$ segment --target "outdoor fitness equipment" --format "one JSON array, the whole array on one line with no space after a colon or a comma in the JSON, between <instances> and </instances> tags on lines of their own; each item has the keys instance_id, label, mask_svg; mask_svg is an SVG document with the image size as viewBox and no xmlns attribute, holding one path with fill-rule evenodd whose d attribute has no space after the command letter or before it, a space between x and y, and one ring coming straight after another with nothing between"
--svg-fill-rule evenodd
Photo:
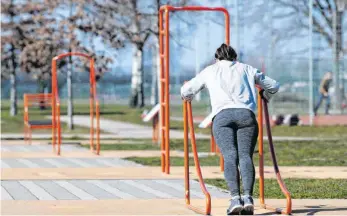
<instances>
[{"instance_id":1,"label":"outdoor fitness equipment","mask_svg":"<svg viewBox=\"0 0 347 216\"><path fill-rule=\"evenodd\" d=\"M263 208L273 210L279 213L286 214L290 214L292 209L291 196L284 183L281 177L277 162L272 138L270 122L268 108L267 103L258 96L258 119L259 133L258 137L259 159L259 192L260 206ZM192 107L190 102L184 101L183 104L184 130L184 158L185 180L185 195L186 205L192 210L201 214L209 215L211 212L211 199L210 195L205 186L202 175L197 150L194 130L194 126L192 114ZM270 150L275 172L277 180L282 192L286 197L286 208L284 209L275 208L265 204L264 187L264 166L263 143L263 108L264 106L265 121ZM201 189L205 195L206 201L205 211L191 205L190 200L189 170L189 158L188 135L188 126L189 128L193 155L194 157L194 161L197 174Z\"/></svg>"},{"instance_id":2,"label":"outdoor fitness equipment","mask_svg":"<svg viewBox=\"0 0 347 216\"><path fill-rule=\"evenodd\" d=\"M90 63L90 119L91 123L90 128L90 150L95 154L99 155L100 151L100 113L99 102L97 98L96 89L96 83L94 67L94 59L90 56L82 53L76 52L71 52L63 54L57 56L52 59L52 126L52 144L54 153L60 156L61 150L61 134L60 111L60 104L58 87L57 70L57 61L62 58L69 56L77 56L84 57L88 59ZM96 119L96 129L94 129L94 115ZM94 134L96 139L96 145L94 145Z\"/></svg>"},{"instance_id":3,"label":"outdoor fitness equipment","mask_svg":"<svg viewBox=\"0 0 347 216\"><path fill-rule=\"evenodd\" d=\"M170 171L170 148L169 144L170 136L170 96L169 92L170 74L170 61L169 50L170 52L169 42L170 38L169 31L169 15L170 11L213 11L222 12L225 16L225 43L229 45L230 41L230 17L228 12L225 8L221 7L208 7L194 6L174 7L169 5L165 5L160 7L159 14L159 44L160 66L160 77L159 81L160 85L160 116L159 114L161 145L161 165L162 171L169 175Z\"/></svg>"}]
</instances>

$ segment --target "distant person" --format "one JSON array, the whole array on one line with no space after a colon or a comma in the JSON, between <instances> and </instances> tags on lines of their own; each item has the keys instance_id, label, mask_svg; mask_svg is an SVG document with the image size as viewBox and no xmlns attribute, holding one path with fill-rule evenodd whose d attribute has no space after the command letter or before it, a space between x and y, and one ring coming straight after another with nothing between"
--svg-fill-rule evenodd
<instances>
[{"instance_id":1,"label":"distant person","mask_svg":"<svg viewBox=\"0 0 347 216\"><path fill-rule=\"evenodd\" d=\"M259 70L249 65L241 63L237 61L237 55L234 49L226 44L222 44L216 51L215 56L216 63L207 67L195 77L181 87L181 95L184 100L191 101L198 92L205 88L209 90L210 99L212 107L213 120L213 134L224 158L224 163L225 169L224 173L231 195L230 207L226 210L228 215L239 214L239 213L253 215L254 210L253 195L253 190L255 179L255 171L253 161L253 155L258 135L258 126L255 114L257 103L257 94L256 85L262 87L261 96L267 101L279 90L279 83L272 79L266 76ZM243 185L243 195L241 198L239 166Z\"/></svg>"},{"instance_id":2,"label":"distant person","mask_svg":"<svg viewBox=\"0 0 347 216\"><path fill-rule=\"evenodd\" d=\"M317 103L315 107L314 108L314 115L317 115L317 112L321 104L324 99L326 100L325 107L325 114L328 115L329 113L330 103L330 99L328 91L332 80L332 74L331 72L327 72L323 77L320 84L319 91L320 95Z\"/></svg>"}]
</instances>

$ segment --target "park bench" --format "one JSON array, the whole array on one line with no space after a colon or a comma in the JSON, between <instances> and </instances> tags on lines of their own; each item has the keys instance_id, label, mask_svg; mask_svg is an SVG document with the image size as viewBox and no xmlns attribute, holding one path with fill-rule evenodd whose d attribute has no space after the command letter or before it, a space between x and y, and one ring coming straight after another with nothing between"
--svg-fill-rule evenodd
<instances>
[{"instance_id":1,"label":"park bench","mask_svg":"<svg viewBox=\"0 0 347 216\"><path fill-rule=\"evenodd\" d=\"M24 139L27 143L31 144L32 136L32 130L35 129L50 129L53 127L52 120L32 120L30 119L29 108L32 107L37 107L40 111L45 110L49 107L52 111L52 94L50 93L43 93L39 94L24 94Z\"/></svg>"}]
</instances>

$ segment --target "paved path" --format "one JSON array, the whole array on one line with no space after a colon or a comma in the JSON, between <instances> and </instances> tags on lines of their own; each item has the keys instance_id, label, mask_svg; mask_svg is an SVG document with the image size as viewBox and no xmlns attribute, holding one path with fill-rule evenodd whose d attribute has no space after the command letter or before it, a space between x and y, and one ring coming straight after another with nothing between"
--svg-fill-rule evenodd
<instances>
[{"instance_id":1,"label":"paved path","mask_svg":"<svg viewBox=\"0 0 347 216\"><path fill-rule=\"evenodd\" d=\"M100 126L101 130L118 136L120 138L142 138L140 139L148 138L152 138L152 127L135 124L101 118L100 121ZM81 126L88 127L90 127L90 117L88 116L74 116L74 124ZM183 132L181 131L174 130L170 130L170 138L183 138ZM209 136L208 135L200 134L196 134L197 139L198 138L209 138ZM66 116L61 116L61 121L66 122L69 120Z\"/></svg>"},{"instance_id":2,"label":"paved path","mask_svg":"<svg viewBox=\"0 0 347 216\"><path fill-rule=\"evenodd\" d=\"M155 199L135 199L129 200L125 199L99 200L49 200L45 201L37 200L21 200L15 201L5 200L1 203L6 207L1 209L1 214L13 214L50 215L54 214L65 215L162 215L199 215L185 207L184 199L164 199L159 198ZM324 199L320 200L304 199L306 200L293 200L293 215L347 215L347 208L345 204L346 200L336 200L332 199L328 200ZM228 199L214 198L212 201L212 215L225 215ZM276 213L265 209L261 209L256 205L255 213L259 215L276 215ZM283 207L285 200L270 199L265 203L278 207ZM203 199L192 199L190 203L203 209L205 202ZM260 203L256 198L254 203Z\"/></svg>"},{"instance_id":3,"label":"paved path","mask_svg":"<svg viewBox=\"0 0 347 216\"><path fill-rule=\"evenodd\" d=\"M183 199L184 191L183 171L182 167L172 167L172 175L162 174L159 167L146 167L124 160L120 157L111 154L98 156L94 155L87 149L74 145L63 145L63 156L54 156L50 145L45 145L41 140L39 145L28 145L9 143L2 143L1 150L2 155L1 164L1 215L21 215L25 214L38 215L126 215L197 215L187 208ZM346 200L293 200L294 213L303 214L347 214ZM224 191L212 186L207 186L212 198L212 215L225 215L225 210L228 204L229 195ZM203 208L205 202L199 184L195 181L190 181L192 203ZM218 167L203 167L204 175L208 173L221 175ZM266 200L266 202L277 207L283 206L285 200ZM256 214L272 214L273 212L256 207ZM26 157L26 154L36 154L37 157ZM312 171L311 167L306 167L306 172ZM191 171L193 174L195 168L191 167ZM10 153L13 157L6 157ZM80 153L80 157L75 156Z\"/></svg>"},{"instance_id":4,"label":"paved path","mask_svg":"<svg viewBox=\"0 0 347 216\"><path fill-rule=\"evenodd\" d=\"M96 159L91 160L76 158L70 158L67 160L58 160L63 165L54 165L54 168L50 168L51 165L45 165L47 161L40 162L46 168L41 168L34 164L40 163L38 160L26 159L22 161L11 160L12 164L5 163L9 166L2 169L2 179L11 180L18 179L47 180L54 176L55 179L89 179L93 178L100 179L152 179L158 177L166 179L184 179L184 171L183 167L170 167L170 175L161 174L161 167L133 166L127 161L119 164L109 165L99 165L100 163L107 164L112 161L117 163L116 159L111 160L99 159L100 161ZM335 179L347 179L347 169L339 167L305 167L301 168L291 167L280 167L280 170L282 178L293 178L326 179L330 178ZM202 174L205 179L225 178L219 167L214 166L212 167L202 167ZM265 177L268 178L277 178L272 167L264 167ZM190 172L193 178L197 178L195 170L195 167L190 167ZM57 159L53 160L51 157L49 161L56 161ZM24 165L21 165L22 162L28 163ZM15 170L10 166L16 166ZM87 167L87 164L94 164ZM26 165L26 169L22 167ZM128 169L130 165L132 169Z\"/></svg>"}]
</instances>

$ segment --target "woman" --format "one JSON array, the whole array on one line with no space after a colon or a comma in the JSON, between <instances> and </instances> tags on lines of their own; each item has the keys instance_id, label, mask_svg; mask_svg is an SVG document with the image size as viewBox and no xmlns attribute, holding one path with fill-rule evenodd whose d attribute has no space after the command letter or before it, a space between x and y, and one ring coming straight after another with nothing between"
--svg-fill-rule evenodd
<instances>
[{"instance_id":1,"label":"woman","mask_svg":"<svg viewBox=\"0 0 347 216\"><path fill-rule=\"evenodd\" d=\"M279 83L263 74L263 73L249 65L237 62L237 55L234 49L226 44L222 44L217 50L215 54L216 63L207 67L195 77L191 80L183 85L181 89L181 95L184 100L191 101L196 94L205 87L208 88L212 107L213 119L213 132L216 142L219 147L224 158L225 168L224 173L231 195L231 202L230 206L227 210L227 215L240 214L253 214L254 208L252 195L255 178L255 171L252 157L258 136L258 124L254 113L256 109L257 97L256 84L262 88L261 95L267 101L279 90ZM243 195L241 198L240 187L239 166L243 185Z\"/></svg>"}]
</instances>

